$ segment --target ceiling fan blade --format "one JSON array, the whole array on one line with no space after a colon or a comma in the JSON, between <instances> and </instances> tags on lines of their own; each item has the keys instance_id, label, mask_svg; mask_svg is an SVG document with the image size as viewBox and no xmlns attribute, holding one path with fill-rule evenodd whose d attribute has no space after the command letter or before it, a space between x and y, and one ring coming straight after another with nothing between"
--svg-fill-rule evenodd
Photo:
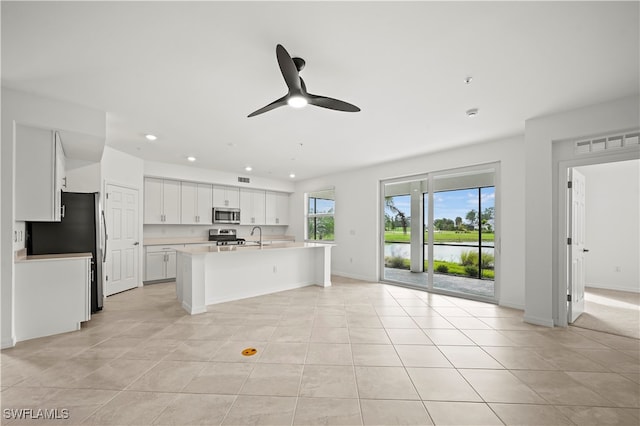
<instances>
[{"instance_id":1,"label":"ceiling fan blade","mask_svg":"<svg viewBox=\"0 0 640 426\"><path fill-rule=\"evenodd\" d=\"M279 107L287 104L287 101L288 95L286 95L281 98L280 98L273 102L255 111L248 115L248 118L264 113Z\"/></svg>"},{"instance_id":2,"label":"ceiling fan blade","mask_svg":"<svg viewBox=\"0 0 640 426\"><path fill-rule=\"evenodd\" d=\"M329 109L348 112L359 112L360 108L356 106L346 102L340 100L322 96L307 94L309 104Z\"/></svg>"},{"instance_id":3,"label":"ceiling fan blade","mask_svg":"<svg viewBox=\"0 0 640 426\"><path fill-rule=\"evenodd\" d=\"M277 59L281 72L288 87L290 92L293 91L295 92L300 90L300 79L298 71L296 66L293 60L289 54L286 50L282 45L278 44L276 48L276 53Z\"/></svg>"}]
</instances>

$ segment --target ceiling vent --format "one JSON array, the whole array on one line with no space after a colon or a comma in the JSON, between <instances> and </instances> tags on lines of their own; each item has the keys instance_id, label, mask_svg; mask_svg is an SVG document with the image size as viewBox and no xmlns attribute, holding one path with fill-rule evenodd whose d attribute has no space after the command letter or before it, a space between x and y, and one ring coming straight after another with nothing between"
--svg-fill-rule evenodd
<instances>
[{"instance_id":1,"label":"ceiling vent","mask_svg":"<svg viewBox=\"0 0 640 426\"><path fill-rule=\"evenodd\" d=\"M243 183L250 183L250 178L246 177L238 177L238 182Z\"/></svg>"},{"instance_id":2,"label":"ceiling vent","mask_svg":"<svg viewBox=\"0 0 640 426\"><path fill-rule=\"evenodd\" d=\"M640 143L640 132L632 132L634 133L621 134L585 140L580 140L575 143L575 154L583 154L624 148L637 147Z\"/></svg>"}]
</instances>

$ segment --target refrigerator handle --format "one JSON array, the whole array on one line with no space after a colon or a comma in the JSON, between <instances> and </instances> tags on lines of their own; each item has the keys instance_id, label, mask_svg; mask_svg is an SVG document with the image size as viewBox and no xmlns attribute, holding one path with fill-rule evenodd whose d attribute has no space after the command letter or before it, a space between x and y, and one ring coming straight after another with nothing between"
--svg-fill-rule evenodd
<instances>
[{"instance_id":1,"label":"refrigerator handle","mask_svg":"<svg viewBox=\"0 0 640 426\"><path fill-rule=\"evenodd\" d=\"M107 236L106 220L104 210L102 210L101 213L103 221L104 233L104 247L103 258L102 262L104 263L106 262L107 248L108 234Z\"/></svg>"}]
</instances>

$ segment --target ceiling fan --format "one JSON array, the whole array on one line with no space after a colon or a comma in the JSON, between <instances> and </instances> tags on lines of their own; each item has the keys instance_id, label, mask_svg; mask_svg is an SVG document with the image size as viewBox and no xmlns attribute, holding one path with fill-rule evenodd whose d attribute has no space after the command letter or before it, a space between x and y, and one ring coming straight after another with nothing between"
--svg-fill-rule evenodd
<instances>
[{"instance_id":1,"label":"ceiling fan","mask_svg":"<svg viewBox=\"0 0 640 426\"><path fill-rule=\"evenodd\" d=\"M276 55L280 69L288 89L288 94L265 106L249 114L248 117L252 117L282 106L287 105L297 108L301 108L308 104L334 110L349 112L357 112L361 109L349 103L340 100L308 93L304 82L298 73L305 67L305 61L301 58L296 57L292 58L283 46L278 44L276 48Z\"/></svg>"}]
</instances>

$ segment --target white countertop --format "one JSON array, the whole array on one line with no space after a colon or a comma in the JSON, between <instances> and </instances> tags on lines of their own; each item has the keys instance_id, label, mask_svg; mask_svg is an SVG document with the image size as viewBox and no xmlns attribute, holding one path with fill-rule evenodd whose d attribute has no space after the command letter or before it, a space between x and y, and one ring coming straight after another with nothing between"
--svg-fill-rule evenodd
<instances>
[{"instance_id":1,"label":"white countertop","mask_svg":"<svg viewBox=\"0 0 640 426\"><path fill-rule=\"evenodd\" d=\"M22 262L41 261L45 261L66 260L70 259L91 258L93 253L87 252L85 253L75 253L53 254L34 255L20 256L16 257L16 263Z\"/></svg>"},{"instance_id":2,"label":"white countertop","mask_svg":"<svg viewBox=\"0 0 640 426\"><path fill-rule=\"evenodd\" d=\"M144 246L159 245L204 244L214 243L203 237L170 237L166 238L162 237L157 237L155 238L144 238L143 243ZM263 241L295 241L294 236L282 235L263 235ZM243 237L247 241L251 241L255 242L259 241L259 237L255 236L253 237Z\"/></svg>"},{"instance_id":3,"label":"white countertop","mask_svg":"<svg viewBox=\"0 0 640 426\"><path fill-rule=\"evenodd\" d=\"M329 246L333 246L333 244L307 243L286 242L263 245L261 248L258 244L242 245L213 246L190 246L180 249L176 249L177 252L192 254L221 253L230 252L241 252L265 250L292 249L319 248Z\"/></svg>"}]
</instances>

